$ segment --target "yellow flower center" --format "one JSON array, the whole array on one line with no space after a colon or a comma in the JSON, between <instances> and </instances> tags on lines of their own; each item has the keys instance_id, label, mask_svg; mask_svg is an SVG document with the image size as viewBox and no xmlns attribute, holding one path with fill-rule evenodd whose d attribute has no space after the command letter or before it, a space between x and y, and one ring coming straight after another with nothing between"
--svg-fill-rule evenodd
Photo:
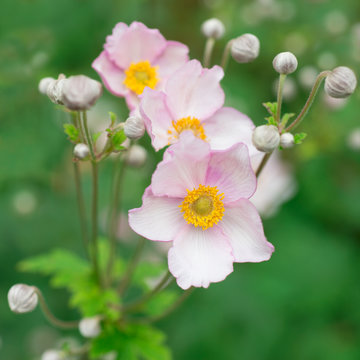
<instances>
[{"instance_id":1,"label":"yellow flower center","mask_svg":"<svg viewBox=\"0 0 360 360\"><path fill-rule=\"evenodd\" d=\"M191 130L194 134L196 136L201 139L205 141L206 137L204 129L200 122L200 120L196 118L188 116L189 117L183 118L182 118L176 121L172 121L172 127L168 130L169 138L169 143L172 143L172 141L177 139L183 130Z\"/></svg>"},{"instance_id":2,"label":"yellow flower center","mask_svg":"<svg viewBox=\"0 0 360 360\"><path fill-rule=\"evenodd\" d=\"M224 197L224 193L218 194L218 187L204 186L200 184L198 188L193 190L187 190L188 194L184 199L181 205L179 206L187 223L192 224L196 227L200 227L204 230L218 223L222 219L225 209L222 201Z\"/></svg>"},{"instance_id":3,"label":"yellow flower center","mask_svg":"<svg viewBox=\"0 0 360 360\"><path fill-rule=\"evenodd\" d=\"M126 77L124 81L125 86L134 92L139 95L143 92L144 88L147 86L154 89L159 80L157 77L157 67L152 67L149 61L143 61L136 63L132 63L126 71L125 70Z\"/></svg>"}]
</instances>

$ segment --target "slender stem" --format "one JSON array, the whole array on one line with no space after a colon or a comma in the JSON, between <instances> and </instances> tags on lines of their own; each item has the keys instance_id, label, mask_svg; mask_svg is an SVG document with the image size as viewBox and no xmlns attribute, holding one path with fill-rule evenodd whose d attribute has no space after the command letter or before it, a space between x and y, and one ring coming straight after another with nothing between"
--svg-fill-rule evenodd
<instances>
[{"instance_id":1,"label":"slender stem","mask_svg":"<svg viewBox=\"0 0 360 360\"><path fill-rule=\"evenodd\" d=\"M89 146L91 157L93 161L96 161L96 158L92 141L90 133L88 127L87 120L87 116L86 111L84 111L82 112L83 118L83 124L85 132L85 134L88 146Z\"/></svg>"},{"instance_id":2,"label":"slender stem","mask_svg":"<svg viewBox=\"0 0 360 360\"><path fill-rule=\"evenodd\" d=\"M206 42L205 46L203 62L204 67L207 68L210 66L212 53L214 46L215 42L215 38L209 37Z\"/></svg>"},{"instance_id":3,"label":"slender stem","mask_svg":"<svg viewBox=\"0 0 360 360\"><path fill-rule=\"evenodd\" d=\"M126 312L133 312L139 309L148 301L160 291L165 287L167 287L172 281L168 282L172 275L168 270L156 287L139 299L133 303L123 307L123 311Z\"/></svg>"},{"instance_id":4,"label":"slender stem","mask_svg":"<svg viewBox=\"0 0 360 360\"><path fill-rule=\"evenodd\" d=\"M116 236L118 225L118 210L121 205L121 195L124 178L125 171L126 167L126 163L124 160L119 164L115 162L115 168L114 183L113 190L111 195L112 199L112 204L110 212L109 232L110 250L109 259L107 268L107 272L108 284L112 283L111 282L111 275L115 259L116 251Z\"/></svg>"},{"instance_id":5,"label":"slender stem","mask_svg":"<svg viewBox=\"0 0 360 360\"><path fill-rule=\"evenodd\" d=\"M330 71L322 71L317 77L309 96L303 108L296 119L283 131L287 132L295 128L303 119L306 115L314 100L317 92L323 80L328 76L329 72Z\"/></svg>"},{"instance_id":6,"label":"slender stem","mask_svg":"<svg viewBox=\"0 0 360 360\"><path fill-rule=\"evenodd\" d=\"M79 216L80 220L81 231L82 235L83 243L87 256L89 256L88 252L89 240L87 228L86 223L86 217L85 204L82 190L81 185L81 179L78 161L74 161L74 170L75 180L77 199Z\"/></svg>"},{"instance_id":7,"label":"slender stem","mask_svg":"<svg viewBox=\"0 0 360 360\"><path fill-rule=\"evenodd\" d=\"M121 296L124 292L125 292L129 285L133 274L136 268L137 264L140 259L141 253L143 249L145 244L145 240L144 238L140 238L138 244L132 257L127 268L127 269L121 282L118 291Z\"/></svg>"},{"instance_id":8,"label":"slender stem","mask_svg":"<svg viewBox=\"0 0 360 360\"><path fill-rule=\"evenodd\" d=\"M80 112L76 112L74 118L75 126L79 129L80 133L80 138L81 142L84 142L85 140L85 135L83 127L81 123L81 117Z\"/></svg>"},{"instance_id":9,"label":"slender stem","mask_svg":"<svg viewBox=\"0 0 360 360\"><path fill-rule=\"evenodd\" d=\"M51 324L52 323L54 326L65 329L70 329L77 328L79 324L79 321L65 321L61 320L54 316L50 309L49 308L41 291L38 288L35 290L38 296L39 302L42 310L45 316Z\"/></svg>"},{"instance_id":10,"label":"slender stem","mask_svg":"<svg viewBox=\"0 0 360 360\"><path fill-rule=\"evenodd\" d=\"M278 87L277 98L277 110L275 122L279 125L281 118L281 113L282 99L284 83L286 78L286 74L280 74Z\"/></svg>"},{"instance_id":11,"label":"slender stem","mask_svg":"<svg viewBox=\"0 0 360 360\"><path fill-rule=\"evenodd\" d=\"M272 152L270 153L266 153L263 158L257 169L255 174L258 179L261 172L265 166L269 159L272 153Z\"/></svg>"},{"instance_id":12,"label":"slender stem","mask_svg":"<svg viewBox=\"0 0 360 360\"><path fill-rule=\"evenodd\" d=\"M230 56L231 47L233 42L233 38L232 40L228 41L225 47L223 52L221 61L220 65L223 69L225 72L225 69L227 66L229 59L229 54Z\"/></svg>"}]
</instances>

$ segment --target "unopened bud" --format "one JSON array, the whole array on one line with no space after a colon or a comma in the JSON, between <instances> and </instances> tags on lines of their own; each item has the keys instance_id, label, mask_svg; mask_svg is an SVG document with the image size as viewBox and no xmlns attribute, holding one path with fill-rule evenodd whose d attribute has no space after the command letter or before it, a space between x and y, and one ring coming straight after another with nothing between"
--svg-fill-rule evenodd
<instances>
[{"instance_id":1,"label":"unopened bud","mask_svg":"<svg viewBox=\"0 0 360 360\"><path fill-rule=\"evenodd\" d=\"M224 34L225 32L225 27L223 23L220 20L216 18L212 18L207 20L202 24L201 29L202 33L208 38L212 38L217 39L221 38Z\"/></svg>"},{"instance_id":2,"label":"unopened bud","mask_svg":"<svg viewBox=\"0 0 360 360\"><path fill-rule=\"evenodd\" d=\"M145 127L144 122L140 115L132 115L125 121L124 126L124 132L127 137L132 140L137 140L139 139L144 135L145 131Z\"/></svg>"},{"instance_id":3,"label":"unopened bud","mask_svg":"<svg viewBox=\"0 0 360 360\"><path fill-rule=\"evenodd\" d=\"M260 48L260 41L255 35L251 34L245 34L238 37L232 41L231 50L231 54L234 60L240 63L247 63L252 61L258 57Z\"/></svg>"},{"instance_id":4,"label":"unopened bud","mask_svg":"<svg viewBox=\"0 0 360 360\"><path fill-rule=\"evenodd\" d=\"M49 83L46 92L47 95L53 103L62 105L63 104L62 99L63 89L65 78L64 74L60 74L57 80L54 81Z\"/></svg>"},{"instance_id":5,"label":"unopened bud","mask_svg":"<svg viewBox=\"0 0 360 360\"><path fill-rule=\"evenodd\" d=\"M50 84L51 84L56 81L55 79L50 77L46 77L46 78L41 79L38 86L39 92L44 95L47 95L47 90Z\"/></svg>"},{"instance_id":6,"label":"unopened bud","mask_svg":"<svg viewBox=\"0 0 360 360\"><path fill-rule=\"evenodd\" d=\"M273 68L280 74L288 74L292 73L297 69L298 63L297 59L293 53L289 52L282 52L277 55L273 60Z\"/></svg>"},{"instance_id":7,"label":"unopened bud","mask_svg":"<svg viewBox=\"0 0 360 360\"><path fill-rule=\"evenodd\" d=\"M9 306L12 311L16 313L25 313L33 311L36 307L38 303L38 296L36 292L36 287L32 286L29 286L25 284L16 284L9 289L8 296L8 300Z\"/></svg>"},{"instance_id":8,"label":"unopened bud","mask_svg":"<svg viewBox=\"0 0 360 360\"><path fill-rule=\"evenodd\" d=\"M129 166L136 167L140 167L144 165L146 161L147 157L147 153L145 149L142 146L138 145L132 145L126 154L126 162Z\"/></svg>"},{"instance_id":9,"label":"unopened bud","mask_svg":"<svg viewBox=\"0 0 360 360\"><path fill-rule=\"evenodd\" d=\"M101 328L100 324L101 318L100 316L93 316L95 317L90 317L82 319L79 324L79 330L82 336L86 337L87 338L93 338L97 337L100 333L101 332Z\"/></svg>"},{"instance_id":10,"label":"unopened bud","mask_svg":"<svg viewBox=\"0 0 360 360\"><path fill-rule=\"evenodd\" d=\"M63 104L69 109L78 111L82 110L86 110L93 106L97 100L102 94L102 87L101 83L86 76L82 75L78 75L69 77L64 84L63 88L62 97Z\"/></svg>"},{"instance_id":11,"label":"unopened bud","mask_svg":"<svg viewBox=\"0 0 360 360\"><path fill-rule=\"evenodd\" d=\"M348 67L340 66L331 71L329 75L325 78L325 90L328 95L335 98L344 98L350 96L354 92L357 85L357 80L355 75L353 71Z\"/></svg>"},{"instance_id":12,"label":"unopened bud","mask_svg":"<svg viewBox=\"0 0 360 360\"><path fill-rule=\"evenodd\" d=\"M294 138L293 134L289 133L285 133L281 134L280 139L280 146L283 148L290 148L294 146Z\"/></svg>"},{"instance_id":13,"label":"unopened bud","mask_svg":"<svg viewBox=\"0 0 360 360\"><path fill-rule=\"evenodd\" d=\"M90 151L88 145L81 143L77 144L76 144L73 151L74 156L79 159L82 160L86 158L90 155Z\"/></svg>"},{"instance_id":14,"label":"unopened bud","mask_svg":"<svg viewBox=\"0 0 360 360\"><path fill-rule=\"evenodd\" d=\"M277 127L273 125L261 125L263 126L256 127L253 133L252 137L252 141L255 147L260 151L269 153L273 151L278 147L280 142L280 138L279 131Z\"/></svg>"},{"instance_id":15,"label":"unopened bud","mask_svg":"<svg viewBox=\"0 0 360 360\"><path fill-rule=\"evenodd\" d=\"M42 355L41 360L65 360L65 358L63 352L56 350L46 350Z\"/></svg>"}]
</instances>

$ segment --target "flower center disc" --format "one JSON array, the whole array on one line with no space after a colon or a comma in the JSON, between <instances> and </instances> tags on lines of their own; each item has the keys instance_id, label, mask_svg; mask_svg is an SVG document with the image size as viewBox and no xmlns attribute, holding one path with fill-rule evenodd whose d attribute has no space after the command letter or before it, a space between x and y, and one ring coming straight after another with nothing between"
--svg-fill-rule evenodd
<instances>
[{"instance_id":1,"label":"flower center disc","mask_svg":"<svg viewBox=\"0 0 360 360\"><path fill-rule=\"evenodd\" d=\"M224 197L224 194L218 194L218 187L204 186L200 184L198 188L193 190L187 190L188 194L184 199L181 205L179 206L187 223L192 224L196 227L200 227L204 230L218 223L222 219L225 209L222 201Z\"/></svg>"},{"instance_id":2,"label":"flower center disc","mask_svg":"<svg viewBox=\"0 0 360 360\"><path fill-rule=\"evenodd\" d=\"M157 77L156 67L152 67L149 61L142 61L135 64L133 62L125 72L126 77L124 81L125 86L134 92L139 95L143 92L144 88L147 86L154 89L159 80Z\"/></svg>"},{"instance_id":3,"label":"flower center disc","mask_svg":"<svg viewBox=\"0 0 360 360\"><path fill-rule=\"evenodd\" d=\"M200 122L200 120L194 117L189 116L185 118L182 118L176 121L172 121L172 126L168 131L169 136L170 134L169 141L171 144L172 140L174 140L178 138L182 131L187 130L191 130L194 134L196 136L201 139L205 141L206 137L204 129Z\"/></svg>"}]
</instances>

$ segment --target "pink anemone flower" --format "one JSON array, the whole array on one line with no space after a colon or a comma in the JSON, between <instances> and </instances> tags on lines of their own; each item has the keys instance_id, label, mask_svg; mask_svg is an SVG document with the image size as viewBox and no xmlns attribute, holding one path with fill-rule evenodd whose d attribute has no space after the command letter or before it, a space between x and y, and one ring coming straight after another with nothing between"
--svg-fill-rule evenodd
<instances>
[{"instance_id":1,"label":"pink anemone flower","mask_svg":"<svg viewBox=\"0 0 360 360\"><path fill-rule=\"evenodd\" d=\"M138 97L143 91L146 86L155 89L161 89L164 85L168 77L182 65L188 61L188 47L181 43L173 41L167 41L157 29L150 29L140 22L134 22L129 26L124 23L118 23L114 28L112 34L106 38L106 42L104 46L104 50L94 61L92 66L99 74L106 88L113 94L120 97L125 97L130 110L135 110L139 102Z\"/></svg>"},{"instance_id":2,"label":"pink anemone flower","mask_svg":"<svg viewBox=\"0 0 360 360\"><path fill-rule=\"evenodd\" d=\"M222 68L215 66L210 69L203 69L198 60L191 60L174 73L168 80L163 91L155 91L146 87L141 97L140 109L147 131L151 138L153 147L158 150L166 146L177 142L182 131L191 130L196 137L209 143L212 149L219 150L228 148L237 143L246 141L251 143L251 137L254 125L247 116L232 108L222 107L224 103L224 93L220 85L220 81L224 75Z\"/></svg>"},{"instance_id":3,"label":"pink anemone flower","mask_svg":"<svg viewBox=\"0 0 360 360\"><path fill-rule=\"evenodd\" d=\"M155 241L174 241L168 253L169 270L177 280L178 285L185 290L191 286L207 288L210 283L222 281L232 272L234 262L261 262L270 258L274 248L265 238L261 220L256 209L249 200L256 188L256 178L251 166L246 145L237 144L226 150L213 151L207 143L193 136L189 130L180 135L180 140L165 152L164 160L159 164L152 177L151 185L144 191L142 208L129 210L129 224L134 231L147 239Z\"/></svg>"}]
</instances>

